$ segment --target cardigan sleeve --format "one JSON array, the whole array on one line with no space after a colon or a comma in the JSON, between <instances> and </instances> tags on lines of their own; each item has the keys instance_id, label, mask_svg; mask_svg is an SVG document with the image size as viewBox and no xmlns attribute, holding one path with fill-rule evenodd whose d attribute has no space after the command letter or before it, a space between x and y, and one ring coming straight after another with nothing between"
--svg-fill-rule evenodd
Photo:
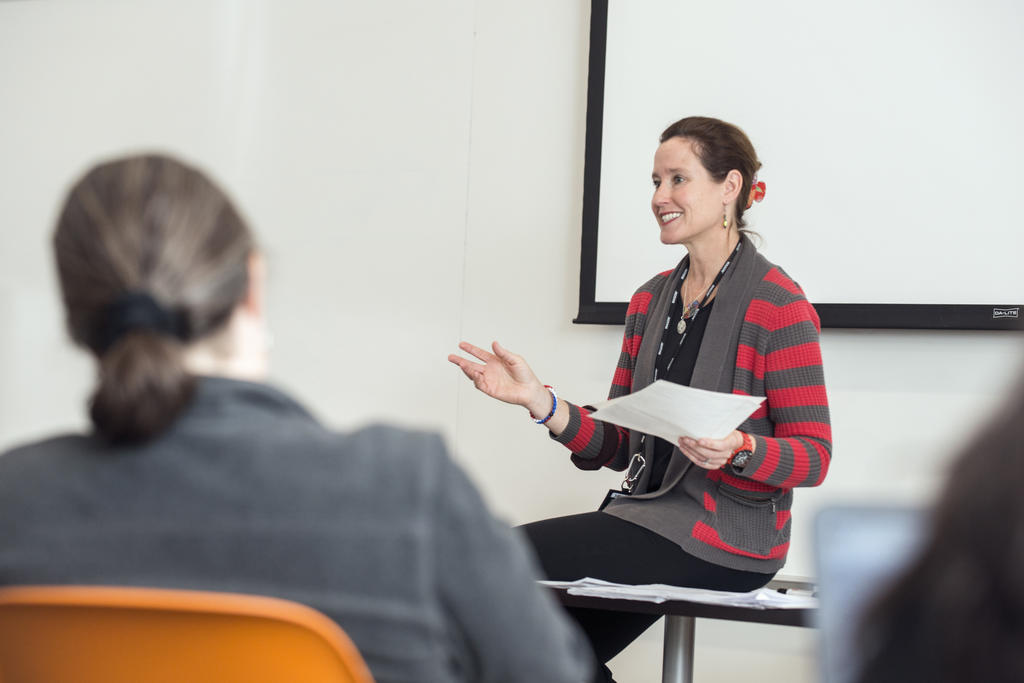
<instances>
[{"instance_id":1,"label":"cardigan sleeve","mask_svg":"<svg viewBox=\"0 0 1024 683\"><path fill-rule=\"evenodd\" d=\"M742 471L729 467L732 474L771 486L782 488L819 485L823 481L830 463L832 446L829 408L825 387L820 346L820 324L818 316L797 285L776 270L768 275L790 296L774 297L774 301L753 301L745 323L755 321L766 342L760 349L740 348L739 355L746 353L749 357L737 359L737 367L750 367L753 376L762 375L765 404L751 416L750 423L767 420L772 436L750 431L756 443L755 452Z\"/></svg>"},{"instance_id":2,"label":"cardigan sleeve","mask_svg":"<svg viewBox=\"0 0 1024 683\"><path fill-rule=\"evenodd\" d=\"M593 470L605 467L618 471L625 470L629 461L629 444L630 430L594 419L590 415L594 408L587 406L581 407L566 401L569 412L569 421L562 433L551 437L572 451L571 460L580 469ZM634 369L647 318L648 309L653 299L653 290L669 273L663 273L656 276L642 286L633 296L628 307L622 344L608 397L609 399L621 397L631 392Z\"/></svg>"}]
</instances>

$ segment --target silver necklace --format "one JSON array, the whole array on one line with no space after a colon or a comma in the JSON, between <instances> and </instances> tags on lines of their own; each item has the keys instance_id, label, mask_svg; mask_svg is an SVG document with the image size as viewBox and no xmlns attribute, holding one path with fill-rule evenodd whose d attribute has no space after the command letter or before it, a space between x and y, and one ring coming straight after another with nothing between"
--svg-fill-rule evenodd
<instances>
[{"instance_id":1,"label":"silver necklace","mask_svg":"<svg viewBox=\"0 0 1024 683\"><path fill-rule=\"evenodd\" d=\"M679 337L674 354L669 359L664 373L668 373L686 338L687 319L693 319L712 296L729 267L740 252L743 243L741 239L736 245L732 252L705 293L703 298L699 303L695 301L696 306L685 306L676 327ZM659 344L655 362L654 379L658 379L659 373L658 364L661 360L665 345L664 336L670 328L671 319L676 305L680 300L685 290L685 284L689 271L688 265L679 276L680 285L673 290L672 297L663 327L661 344Z\"/></svg>"},{"instance_id":2,"label":"silver necklace","mask_svg":"<svg viewBox=\"0 0 1024 683\"><path fill-rule=\"evenodd\" d=\"M695 297L689 304L685 303L688 297L686 296L687 286L686 282L683 283L683 310L677 323L676 329L678 334L683 334L686 329L688 320L690 320L699 309L701 304Z\"/></svg>"}]
</instances>

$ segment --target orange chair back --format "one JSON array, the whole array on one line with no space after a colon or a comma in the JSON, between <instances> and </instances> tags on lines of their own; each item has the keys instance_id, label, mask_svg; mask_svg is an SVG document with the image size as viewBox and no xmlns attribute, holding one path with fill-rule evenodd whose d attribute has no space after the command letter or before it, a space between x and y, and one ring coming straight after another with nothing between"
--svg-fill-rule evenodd
<instances>
[{"instance_id":1,"label":"orange chair back","mask_svg":"<svg viewBox=\"0 0 1024 683\"><path fill-rule=\"evenodd\" d=\"M123 587L80 586L28 586L0 588L0 682L5 683L262 683L300 681L304 683L372 683L371 675L358 651L340 627L320 612L296 603L268 597L197 591Z\"/></svg>"}]
</instances>

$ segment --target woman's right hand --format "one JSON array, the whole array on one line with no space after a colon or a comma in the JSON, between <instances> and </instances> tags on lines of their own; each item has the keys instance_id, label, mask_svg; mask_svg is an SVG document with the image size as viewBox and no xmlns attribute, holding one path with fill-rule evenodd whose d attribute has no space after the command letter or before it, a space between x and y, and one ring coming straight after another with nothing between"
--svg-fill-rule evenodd
<instances>
[{"instance_id":1,"label":"woman's right hand","mask_svg":"<svg viewBox=\"0 0 1024 683\"><path fill-rule=\"evenodd\" d=\"M505 402L525 407L535 416L544 416L551 410L552 402L551 394L537 378L527 363L522 357L512 353L495 341L492 345L493 353L465 342L459 343L459 348L483 362L476 362L455 354L448 355L448 360L459 367L474 384L476 388L489 396Z\"/></svg>"}]
</instances>

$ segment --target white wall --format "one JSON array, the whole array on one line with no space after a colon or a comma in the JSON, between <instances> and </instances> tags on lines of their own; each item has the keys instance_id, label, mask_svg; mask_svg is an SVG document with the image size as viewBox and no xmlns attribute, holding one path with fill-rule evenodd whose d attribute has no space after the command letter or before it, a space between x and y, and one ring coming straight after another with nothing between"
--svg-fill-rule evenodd
<instances>
[{"instance_id":1,"label":"white wall","mask_svg":"<svg viewBox=\"0 0 1024 683\"><path fill-rule=\"evenodd\" d=\"M329 423L342 429L376 418L441 429L498 513L514 523L594 508L618 473L580 473L521 409L494 403L476 392L444 358L463 337L482 345L496 338L527 357L542 378L572 400L587 401L605 396L620 343L618 328L571 325L577 298L589 2L536 0L361 3L297 1L57 2L0 2L0 395L0 442L4 445L85 424L82 405L91 383L91 364L65 343L47 242L60 192L95 156L143 146L174 150L204 164L225 182L256 226L270 256L275 377ZM823 487L796 495L794 548L785 573L812 575L808 528L814 508L837 499L921 500L931 493L949 454L1016 371L1020 354L1018 337L991 333L917 333L825 330L823 344L836 443L833 471ZM812 631L702 620L698 626L698 675L704 680L815 680ZM660 666L660 625L613 662L620 681L655 681ZM636 221L648 220L646 206L639 206Z\"/></svg>"}]
</instances>

